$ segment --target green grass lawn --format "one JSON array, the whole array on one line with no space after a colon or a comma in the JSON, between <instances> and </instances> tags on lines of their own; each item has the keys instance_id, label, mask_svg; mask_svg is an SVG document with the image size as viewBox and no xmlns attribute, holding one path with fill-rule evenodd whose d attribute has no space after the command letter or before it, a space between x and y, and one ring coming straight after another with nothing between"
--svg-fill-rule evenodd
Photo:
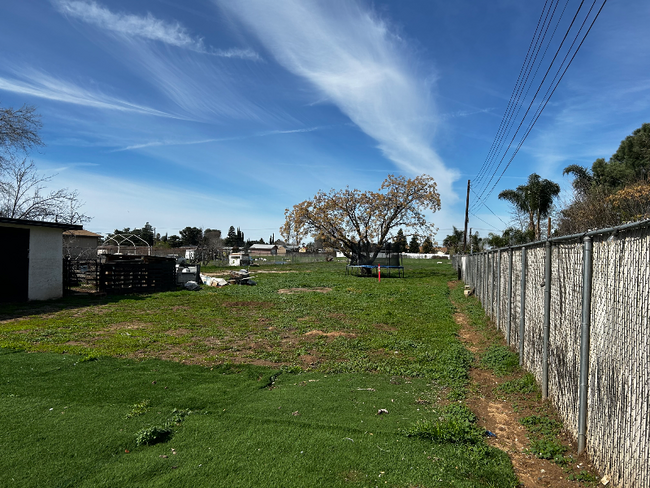
<instances>
[{"instance_id":1,"label":"green grass lawn","mask_svg":"<svg viewBox=\"0 0 650 488\"><path fill-rule=\"evenodd\" d=\"M147 296L68 299L47 303L2 307L0 311L0 367L3 373L0 385L0 441L4 447L0 486L269 486L514 487L517 483L507 455L486 445L463 404L470 356L458 342L447 282L455 277L448 263L425 262L408 265L406 279L377 279L346 276L342 264L332 263L264 268L290 272L257 274L258 287L205 288L199 292L172 292Z\"/></svg>"}]
</instances>

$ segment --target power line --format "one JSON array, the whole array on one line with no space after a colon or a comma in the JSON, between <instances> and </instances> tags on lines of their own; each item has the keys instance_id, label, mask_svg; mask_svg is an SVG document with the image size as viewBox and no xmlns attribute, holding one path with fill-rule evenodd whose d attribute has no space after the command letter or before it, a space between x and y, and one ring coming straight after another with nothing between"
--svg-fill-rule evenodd
<instances>
[{"instance_id":1,"label":"power line","mask_svg":"<svg viewBox=\"0 0 650 488\"><path fill-rule=\"evenodd\" d=\"M582 0L562 40L537 89L534 95L509 144L506 150L501 157L500 161L489 180L483 189L479 198L482 198L497 172L501 166L517 135L540 91L563 46L584 3L584 0Z\"/></svg>"},{"instance_id":2,"label":"power line","mask_svg":"<svg viewBox=\"0 0 650 488\"><path fill-rule=\"evenodd\" d=\"M512 155L499 176L486 195L479 199L476 204L482 203L490 196L516 156L554 93L579 51L605 5L608 0L603 0L603 2L577 47L563 71L562 68L578 38L597 1L598 0L594 0L573 41L544 96L525 132ZM528 109L519 126L520 128L523 122L529 111ZM499 169L501 162L494 173ZM507 151L506 152L501 161L505 158ZM493 175L488 184L492 181ZM558 77L562 70L562 74Z\"/></svg>"},{"instance_id":3,"label":"power line","mask_svg":"<svg viewBox=\"0 0 650 488\"><path fill-rule=\"evenodd\" d=\"M534 95L518 125L516 130L507 147L499 159L497 157L502 151L504 137L508 135L513 124L513 118L519 115L520 108L521 95L524 90L521 80L521 70L507 109L485 161L481 167L477 176L478 197L470 209L475 210L479 205L483 205L492 193L508 168L545 108L581 47L608 0L603 0L602 4L575 50L572 51L598 0L594 0L555 74L549 83L545 93L532 113L532 117L520 140L501 173L488 191L498 172L501 168L533 106L549 75L582 9L585 0L582 0ZM531 43L534 52L533 65L541 47L557 8L557 3L546 11L548 0L546 1ZM567 0L550 37L532 79L536 78L539 69L566 9L569 1ZM526 84L532 68L530 56L531 50L530 46L522 68L526 74L523 83ZM541 34L540 23L543 16L542 26L545 34ZM525 90L524 101L530 89L530 85ZM519 105L518 109L514 113L514 105ZM552 7L553 13L548 17ZM499 162L494 168L497 158ZM569 63L565 64L570 55ZM487 180L487 173L491 174Z\"/></svg>"},{"instance_id":4,"label":"power line","mask_svg":"<svg viewBox=\"0 0 650 488\"><path fill-rule=\"evenodd\" d=\"M486 221L483 219L477 216L476 214L472 213L471 213L475 218L481 221L492 228L498 232L499 232L499 229L498 229L491 224Z\"/></svg>"},{"instance_id":5,"label":"power line","mask_svg":"<svg viewBox=\"0 0 650 488\"><path fill-rule=\"evenodd\" d=\"M496 217L506 226L508 226L508 224L504 221L493 211L489 208L485 202L481 202L481 206L482 205ZM476 196L476 191L475 193L473 189L471 190Z\"/></svg>"},{"instance_id":6,"label":"power line","mask_svg":"<svg viewBox=\"0 0 650 488\"><path fill-rule=\"evenodd\" d=\"M504 139L510 131L512 125L511 121L515 115L514 111L516 106L520 106L521 94L528 82L529 76L540 49L542 43L546 36L550 23L557 7L557 0L553 9L553 15L547 24L548 15L551 11L551 8L545 13L548 0L546 0L526 55L505 112L498 130L487 157L476 177L476 184L479 185L484 176L493 164L495 158L501 150ZM539 23L544 30L544 34L540 41L541 29ZM561 18L561 16L556 25L556 30Z\"/></svg>"}]
</instances>

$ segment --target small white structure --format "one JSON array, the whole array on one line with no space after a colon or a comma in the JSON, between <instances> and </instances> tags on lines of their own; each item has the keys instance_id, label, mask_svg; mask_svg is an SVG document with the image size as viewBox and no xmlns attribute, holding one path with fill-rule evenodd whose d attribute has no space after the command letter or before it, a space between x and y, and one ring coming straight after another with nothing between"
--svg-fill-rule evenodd
<instances>
[{"instance_id":1,"label":"small white structure","mask_svg":"<svg viewBox=\"0 0 650 488\"><path fill-rule=\"evenodd\" d=\"M245 253L231 253L229 256L229 266L245 266L250 265L250 256Z\"/></svg>"},{"instance_id":2,"label":"small white structure","mask_svg":"<svg viewBox=\"0 0 650 488\"><path fill-rule=\"evenodd\" d=\"M69 224L6 218L0 217L0 255L3 259L0 283L0 302L11 302L33 300L43 300L62 297L63 293L63 232L67 230L82 230L82 226Z\"/></svg>"}]
</instances>

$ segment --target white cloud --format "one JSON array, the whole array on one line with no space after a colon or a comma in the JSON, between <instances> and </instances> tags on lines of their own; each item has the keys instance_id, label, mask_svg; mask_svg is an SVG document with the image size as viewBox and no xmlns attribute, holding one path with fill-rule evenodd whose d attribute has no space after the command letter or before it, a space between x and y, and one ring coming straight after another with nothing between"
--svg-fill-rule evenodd
<instances>
[{"instance_id":1,"label":"white cloud","mask_svg":"<svg viewBox=\"0 0 650 488\"><path fill-rule=\"evenodd\" d=\"M180 118L174 115L124 100L96 91L89 90L64 80L55 77L41 71L30 69L23 69L19 71L23 79L0 77L0 90L23 94L56 101L97 108L127 112L132 112L163 117Z\"/></svg>"},{"instance_id":2,"label":"white cloud","mask_svg":"<svg viewBox=\"0 0 650 488\"><path fill-rule=\"evenodd\" d=\"M215 138L211 138L195 140L162 140L146 142L146 143L134 144L112 151L117 152L147 148L151 147L170 146L193 145L206 144L216 142L222 142L248 139L258 137L265 137L275 135L299 133L311 132L319 129L319 127L310 127L310 128L283 130L273 130L261 132L249 135L245 135L233 137Z\"/></svg>"},{"instance_id":3,"label":"white cloud","mask_svg":"<svg viewBox=\"0 0 650 488\"><path fill-rule=\"evenodd\" d=\"M58 0L53 3L63 14L123 36L140 38L155 41L198 52L228 58L239 58L255 60L260 60L259 55L250 49L231 48L227 49L216 49L205 45L202 38L191 35L184 26L177 22L170 23L155 17L149 13L145 16L123 13L115 13L94 1L72 0Z\"/></svg>"},{"instance_id":4,"label":"white cloud","mask_svg":"<svg viewBox=\"0 0 650 488\"><path fill-rule=\"evenodd\" d=\"M286 69L310 82L367 134L376 140L383 153L405 172L431 174L436 178L442 195L453 201L456 197L451 190L452 183L457 177L456 172L446 167L432 146L433 135L440 118L431 99L430 77L419 73L414 62L409 61L412 49L402 40L390 32L386 24L355 2L342 0L324 2L297 0L232 2L225 0L215 0L226 10L244 23Z\"/></svg>"}]
</instances>

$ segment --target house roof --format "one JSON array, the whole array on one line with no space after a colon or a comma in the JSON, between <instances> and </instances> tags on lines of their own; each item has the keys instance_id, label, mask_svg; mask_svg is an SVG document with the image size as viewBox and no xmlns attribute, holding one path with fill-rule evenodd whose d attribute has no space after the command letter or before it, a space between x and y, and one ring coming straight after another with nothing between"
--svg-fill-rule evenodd
<instances>
[{"instance_id":1,"label":"house roof","mask_svg":"<svg viewBox=\"0 0 650 488\"><path fill-rule=\"evenodd\" d=\"M57 228L67 230L82 230L84 226L80 225L55 222L38 221L22 219L17 219L2 217L0 217L0 224L18 225L31 226L44 227Z\"/></svg>"},{"instance_id":2,"label":"house roof","mask_svg":"<svg viewBox=\"0 0 650 488\"><path fill-rule=\"evenodd\" d=\"M254 244L249 247L249 250L268 250L277 249L277 245L258 244Z\"/></svg>"},{"instance_id":3,"label":"house roof","mask_svg":"<svg viewBox=\"0 0 650 488\"><path fill-rule=\"evenodd\" d=\"M82 229L80 230L68 230L63 232L64 237L65 236L86 237L102 237L101 234L94 233L87 230Z\"/></svg>"}]
</instances>

